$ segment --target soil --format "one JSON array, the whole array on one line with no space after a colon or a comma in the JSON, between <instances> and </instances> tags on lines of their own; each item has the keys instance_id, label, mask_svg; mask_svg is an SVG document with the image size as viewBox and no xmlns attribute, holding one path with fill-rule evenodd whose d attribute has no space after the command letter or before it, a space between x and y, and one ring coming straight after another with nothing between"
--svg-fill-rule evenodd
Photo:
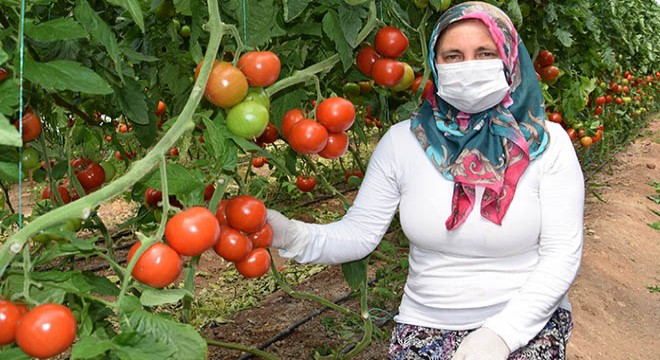
<instances>
[{"instance_id":1,"label":"soil","mask_svg":"<svg viewBox=\"0 0 660 360\"><path fill-rule=\"evenodd\" d=\"M660 359L660 336L657 332L660 316L660 231L646 225L660 221L660 205L649 198L658 195L654 183L660 181L660 118L656 114L648 129L588 180L585 213L584 251L581 270L570 292L573 307L574 329L568 348L568 360L619 359L623 360ZM312 359L314 350L322 352L328 349L343 349L361 335L359 324L348 326L351 321L336 311L325 308L316 301L297 299L273 287L272 280L258 300L250 299L255 305L226 318L217 318L202 329L203 336L216 341L260 348L267 353L285 360ZM340 266L328 266L292 288L298 291L316 294L359 313L359 303L344 280ZM242 288L232 283L217 286L218 274L227 273L228 266L212 254L204 254L200 261L196 285L202 305L212 308L222 301L216 291L232 292L234 297L239 296ZM369 306L378 308L378 333L367 347L352 360L385 359L392 323L388 316L396 312L399 298L385 299ZM99 214L107 224L118 224L132 216L138 207L121 198L100 205ZM209 360L260 358L241 351L209 345ZM401 273L386 256L371 258L368 278L375 279L378 269L387 274ZM29 209L40 195L31 190L24 193L23 207ZM294 268L298 265L275 257L278 268ZM319 206L341 208L341 203L330 201ZM308 211L294 217L304 220L311 219ZM397 244L397 232L386 235ZM14 190L10 201L15 205L17 201ZM405 250L401 250L396 256L406 258ZM352 192L347 195L350 200L356 193ZM116 227L109 226L111 234ZM24 188L35 189L28 184Z\"/></svg>"}]
</instances>

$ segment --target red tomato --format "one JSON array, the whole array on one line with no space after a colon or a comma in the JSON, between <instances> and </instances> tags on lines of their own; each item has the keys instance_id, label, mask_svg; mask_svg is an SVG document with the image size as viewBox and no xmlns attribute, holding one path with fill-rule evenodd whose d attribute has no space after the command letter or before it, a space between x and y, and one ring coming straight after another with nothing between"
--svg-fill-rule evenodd
<instances>
[{"instance_id":1,"label":"red tomato","mask_svg":"<svg viewBox=\"0 0 660 360\"><path fill-rule=\"evenodd\" d=\"M77 172L76 176L78 180L85 190L92 190L97 188L101 186L105 181L105 171L102 166L97 163L91 163L83 170Z\"/></svg>"},{"instance_id":2,"label":"red tomato","mask_svg":"<svg viewBox=\"0 0 660 360\"><path fill-rule=\"evenodd\" d=\"M372 68L372 78L377 84L388 87L398 84L404 74L405 68L403 64L399 61L387 58L383 58L376 60Z\"/></svg>"},{"instance_id":3,"label":"red tomato","mask_svg":"<svg viewBox=\"0 0 660 360\"><path fill-rule=\"evenodd\" d=\"M256 248L249 253L243 260L235 263L236 268L240 274L247 278L257 278L267 273L270 267L271 259L270 253L265 248Z\"/></svg>"},{"instance_id":4,"label":"red tomato","mask_svg":"<svg viewBox=\"0 0 660 360\"><path fill-rule=\"evenodd\" d=\"M120 124L118 127L118 131L122 133L126 133L128 130L128 128L126 124Z\"/></svg>"},{"instance_id":5,"label":"red tomato","mask_svg":"<svg viewBox=\"0 0 660 360\"><path fill-rule=\"evenodd\" d=\"M536 61L542 67L550 66L554 64L555 60L553 55L550 51L546 50L541 50L538 55Z\"/></svg>"},{"instance_id":6,"label":"red tomato","mask_svg":"<svg viewBox=\"0 0 660 360\"><path fill-rule=\"evenodd\" d=\"M290 133L288 138L290 146L297 152L301 154L315 154L321 151L326 146L328 139L328 131L324 126L311 119L303 119L298 122L290 129Z\"/></svg>"},{"instance_id":7,"label":"red tomato","mask_svg":"<svg viewBox=\"0 0 660 360\"><path fill-rule=\"evenodd\" d=\"M222 199L219 203L216 212L216 218L221 226L224 225L228 225L226 210L227 204L229 203L229 199Z\"/></svg>"},{"instance_id":8,"label":"red tomato","mask_svg":"<svg viewBox=\"0 0 660 360\"><path fill-rule=\"evenodd\" d=\"M246 53L240 57L237 65L246 77L250 86L267 86L273 84L279 76L281 67L280 59L276 54L270 51L254 51Z\"/></svg>"},{"instance_id":9,"label":"red tomato","mask_svg":"<svg viewBox=\"0 0 660 360\"><path fill-rule=\"evenodd\" d=\"M15 338L17 324L21 316L21 312L18 307L13 303L4 299L0 299L0 329L3 331L0 331L0 345L4 345L9 344L14 342Z\"/></svg>"},{"instance_id":10,"label":"red tomato","mask_svg":"<svg viewBox=\"0 0 660 360\"><path fill-rule=\"evenodd\" d=\"M616 97L614 100L615 103L619 105L623 104L624 101L623 100L621 97Z\"/></svg>"},{"instance_id":11,"label":"red tomato","mask_svg":"<svg viewBox=\"0 0 660 360\"><path fill-rule=\"evenodd\" d=\"M248 233L255 232L263 227L266 222L267 211L265 205L257 198L247 195L240 195L231 198L226 206L226 213L228 224L233 228Z\"/></svg>"},{"instance_id":12,"label":"red tomato","mask_svg":"<svg viewBox=\"0 0 660 360\"><path fill-rule=\"evenodd\" d=\"M540 74L543 80L548 81L554 81L557 77L559 73L559 69L555 66L547 66L542 68Z\"/></svg>"},{"instance_id":13,"label":"red tomato","mask_svg":"<svg viewBox=\"0 0 660 360\"><path fill-rule=\"evenodd\" d=\"M316 179L313 177L306 177L302 175L297 176L296 184L297 188L302 192L308 192L312 191L315 187L316 183Z\"/></svg>"},{"instance_id":14,"label":"red tomato","mask_svg":"<svg viewBox=\"0 0 660 360\"><path fill-rule=\"evenodd\" d=\"M606 95L606 102L609 103L613 101L613 97L610 95Z\"/></svg>"},{"instance_id":15,"label":"red tomato","mask_svg":"<svg viewBox=\"0 0 660 360\"><path fill-rule=\"evenodd\" d=\"M162 192L159 190L150 187L146 189L144 197L144 202L151 207L154 208L158 206L158 203L162 201Z\"/></svg>"},{"instance_id":16,"label":"red tomato","mask_svg":"<svg viewBox=\"0 0 660 360\"><path fill-rule=\"evenodd\" d=\"M219 241L213 246L214 251L225 260L235 262L244 259L252 249L253 245L250 239L239 231L229 226L222 226L221 229Z\"/></svg>"},{"instance_id":17,"label":"red tomato","mask_svg":"<svg viewBox=\"0 0 660 360\"><path fill-rule=\"evenodd\" d=\"M166 105L163 101L159 100L157 107L157 111L156 109L155 114L157 116L160 116L164 114L166 110Z\"/></svg>"},{"instance_id":18,"label":"red tomato","mask_svg":"<svg viewBox=\"0 0 660 360\"><path fill-rule=\"evenodd\" d=\"M215 187L214 183L211 183L207 185L204 192L204 200L207 201L211 199L215 191Z\"/></svg>"},{"instance_id":19,"label":"red tomato","mask_svg":"<svg viewBox=\"0 0 660 360\"><path fill-rule=\"evenodd\" d=\"M0 68L0 84L5 78L9 77L9 74L7 70L3 68Z\"/></svg>"},{"instance_id":20,"label":"red tomato","mask_svg":"<svg viewBox=\"0 0 660 360\"><path fill-rule=\"evenodd\" d=\"M411 88L411 93L416 94L421 84L422 79L423 81L423 76L417 76L414 81ZM429 79L427 79L427 80L424 87L422 91L422 95L429 93L432 90L433 86L433 82Z\"/></svg>"},{"instance_id":21,"label":"red tomato","mask_svg":"<svg viewBox=\"0 0 660 360\"><path fill-rule=\"evenodd\" d=\"M244 99L248 92L249 87L248 82L244 74L238 68L227 62L220 62L216 60L210 73L204 95L207 100L217 106L227 109L239 103ZM199 63L195 72L195 79L203 62Z\"/></svg>"},{"instance_id":22,"label":"red tomato","mask_svg":"<svg viewBox=\"0 0 660 360\"><path fill-rule=\"evenodd\" d=\"M561 123L562 119L562 117L561 113L557 112L552 112L549 116L549 118L548 119L553 122L560 123Z\"/></svg>"},{"instance_id":23,"label":"red tomato","mask_svg":"<svg viewBox=\"0 0 660 360\"><path fill-rule=\"evenodd\" d=\"M283 117L281 125L282 133L285 139L289 139L290 134L292 126L301 120L303 120L305 117L301 109L292 109L288 111Z\"/></svg>"},{"instance_id":24,"label":"red tomato","mask_svg":"<svg viewBox=\"0 0 660 360\"><path fill-rule=\"evenodd\" d=\"M328 140L326 145L318 154L322 157L328 159L335 159L340 157L345 154L348 149L349 143L349 138L346 132L342 132L340 133L330 133L328 136Z\"/></svg>"},{"instance_id":25,"label":"red tomato","mask_svg":"<svg viewBox=\"0 0 660 360\"><path fill-rule=\"evenodd\" d=\"M41 134L42 128L42 124L40 118L31 111L27 111L22 118L22 139L24 143L31 141L37 138ZM18 120L15 124L16 129L19 130L19 123Z\"/></svg>"},{"instance_id":26,"label":"red tomato","mask_svg":"<svg viewBox=\"0 0 660 360\"><path fill-rule=\"evenodd\" d=\"M273 231L271 225L267 222L261 229L255 232L248 235L248 237L251 241L254 248L267 248L272 245L273 235Z\"/></svg>"},{"instance_id":27,"label":"red tomato","mask_svg":"<svg viewBox=\"0 0 660 360\"><path fill-rule=\"evenodd\" d=\"M143 253L137 261L132 271L132 276L143 283L156 288L162 288L174 282L179 276L183 267L183 262L179 254L173 249L167 245L162 243L154 243L146 250ZM130 248L127 261L130 262L134 254L140 246L141 242L139 240Z\"/></svg>"},{"instance_id":28,"label":"red tomato","mask_svg":"<svg viewBox=\"0 0 660 360\"><path fill-rule=\"evenodd\" d=\"M92 163L91 159L87 158L75 158L77 159L73 159L70 161L71 165L75 172L79 170L83 169Z\"/></svg>"},{"instance_id":29,"label":"red tomato","mask_svg":"<svg viewBox=\"0 0 660 360\"><path fill-rule=\"evenodd\" d=\"M356 113L355 108L352 102L344 98L338 97L331 97L322 101L319 105L316 111L316 118L319 123L326 127L327 131L333 133L339 133L348 130L354 122Z\"/></svg>"},{"instance_id":30,"label":"red tomato","mask_svg":"<svg viewBox=\"0 0 660 360\"><path fill-rule=\"evenodd\" d=\"M393 26L387 26L380 29L375 36L375 48L378 53L389 58L396 58L402 56L407 49L409 44L408 39L404 33L399 29Z\"/></svg>"},{"instance_id":31,"label":"red tomato","mask_svg":"<svg viewBox=\"0 0 660 360\"><path fill-rule=\"evenodd\" d=\"M181 255L196 256L211 248L217 241L220 235L220 226L215 216L211 211L204 207L198 206L190 208L178 213L167 221L165 229L165 238L168 244Z\"/></svg>"},{"instance_id":32,"label":"red tomato","mask_svg":"<svg viewBox=\"0 0 660 360\"><path fill-rule=\"evenodd\" d=\"M178 156L179 154L179 152L178 148L171 148L169 152L171 157Z\"/></svg>"},{"instance_id":33,"label":"red tomato","mask_svg":"<svg viewBox=\"0 0 660 360\"><path fill-rule=\"evenodd\" d=\"M604 96L598 96L595 103L598 106L606 105L604 104L608 101L606 101L606 97Z\"/></svg>"},{"instance_id":34,"label":"red tomato","mask_svg":"<svg viewBox=\"0 0 660 360\"><path fill-rule=\"evenodd\" d=\"M356 58L356 65L358 69L362 73L367 76L371 76L372 67L375 61L381 57L377 52L374 47L370 45L366 45L360 49Z\"/></svg>"},{"instance_id":35,"label":"red tomato","mask_svg":"<svg viewBox=\"0 0 660 360\"><path fill-rule=\"evenodd\" d=\"M252 160L252 166L258 168L260 168L264 166L267 162L267 158L262 156L258 156L260 157L254 157Z\"/></svg>"},{"instance_id":36,"label":"red tomato","mask_svg":"<svg viewBox=\"0 0 660 360\"><path fill-rule=\"evenodd\" d=\"M21 318L16 328L16 341L18 345L24 352L33 357L40 358L50 358L63 352L71 346L76 336L77 327L75 318L72 312L65 306L59 304L47 303L38 306L34 308Z\"/></svg>"},{"instance_id":37,"label":"red tomato","mask_svg":"<svg viewBox=\"0 0 660 360\"><path fill-rule=\"evenodd\" d=\"M588 147L592 145L593 144L593 140L592 137L588 136L584 136L580 138L580 144L584 147Z\"/></svg>"},{"instance_id":38,"label":"red tomato","mask_svg":"<svg viewBox=\"0 0 660 360\"><path fill-rule=\"evenodd\" d=\"M603 110L602 106L597 106L594 111L594 115L598 116L598 115L602 114Z\"/></svg>"},{"instance_id":39,"label":"red tomato","mask_svg":"<svg viewBox=\"0 0 660 360\"><path fill-rule=\"evenodd\" d=\"M57 188L58 192L59 192L63 202L65 204L69 203L71 201L71 197L69 191L66 186L62 185L58 185ZM46 187L42 192L42 199L51 199L51 194L50 187ZM57 201L54 195L52 199L52 200Z\"/></svg>"},{"instance_id":40,"label":"red tomato","mask_svg":"<svg viewBox=\"0 0 660 360\"><path fill-rule=\"evenodd\" d=\"M276 126L273 124L269 122L268 124L261 135L256 139L256 142L258 142L266 144L274 143L278 138L279 137L279 133Z\"/></svg>"}]
</instances>

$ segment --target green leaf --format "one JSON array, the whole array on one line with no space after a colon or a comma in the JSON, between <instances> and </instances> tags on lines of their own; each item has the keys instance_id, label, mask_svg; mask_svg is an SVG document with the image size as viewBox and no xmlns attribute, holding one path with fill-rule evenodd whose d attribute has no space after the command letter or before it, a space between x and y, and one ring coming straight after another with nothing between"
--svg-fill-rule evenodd
<instances>
[{"instance_id":1,"label":"green leaf","mask_svg":"<svg viewBox=\"0 0 660 360\"><path fill-rule=\"evenodd\" d=\"M283 14L285 22L290 22L301 14L313 0L284 0L284 14Z\"/></svg>"},{"instance_id":2,"label":"green leaf","mask_svg":"<svg viewBox=\"0 0 660 360\"><path fill-rule=\"evenodd\" d=\"M8 54L0 47L0 65L4 64L9 58Z\"/></svg>"},{"instance_id":3,"label":"green leaf","mask_svg":"<svg viewBox=\"0 0 660 360\"><path fill-rule=\"evenodd\" d=\"M338 16L342 31L343 31L345 40L350 44L351 48L355 48L357 45L357 37L362 27L362 20L360 19L367 17L367 12L364 8L343 6L339 8Z\"/></svg>"},{"instance_id":4,"label":"green leaf","mask_svg":"<svg viewBox=\"0 0 660 360\"><path fill-rule=\"evenodd\" d=\"M348 70L353 64L353 52L351 47L344 36L338 16L334 10L330 10L325 15L322 21L324 33L335 43L336 51L339 55L343 66L344 71Z\"/></svg>"},{"instance_id":5,"label":"green leaf","mask_svg":"<svg viewBox=\"0 0 660 360\"><path fill-rule=\"evenodd\" d=\"M174 353L169 358L175 359L202 360L207 358L207 346L206 342L192 326L174 321L159 315L156 315L141 309L136 309L126 313L126 321L122 321L122 326L127 326L139 333L156 340L159 343L174 348Z\"/></svg>"},{"instance_id":6,"label":"green leaf","mask_svg":"<svg viewBox=\"0 0 660 360\"><path fill-rule=\"evenodd\" d=\"M91 335L81 336L74 344L71 351L71 360L82 359L89 359L98 357L114 347L112 340L103 340Z\"/></svg>"},{"instance_id":7,"label":"green leaf","mask_svg":"<svg viewBox=\"0 0 660 360\"><path fill-rule=\"evenodd\" d=\"M342 271L345 279L349 285L353 290L358 290L362 284L366 282L367 277L367 273L368 257L363 259L342 264Z\"/></svg>"},{"instance_id":8,"label":"green leaf","mask_svg":"<svg viewBox=\"0 0 660 360\"><path fill-rule=\"evenodd\" d=\"M105 47L108 54L115 64L115 69L120 78L123 80L122 62L119 55L119 49L117 40L109 25L106 24L101 17L97 15L87 1L82 0L78 0L73 12L78 21L87 31L95 39Z\"/></svg>"},{"instance_id":9,"label":"green leaf","mask_svg":"<svg viewBox=\"0 0 660 360\"><path fill-rule=\"evenodd\" d=\"M90 291L96 294L108 296L116 296L119 294L119 290L116 284L115 284L106 277L96 275L90 272L83 272L82 274L84 277L86 282L94 288Z\"/></svg>"},{"instance_id":10,"label":"green leaf","mask_svg":"<svg viewBox=\"0 0 660 360\"><path fill-rule=\"evenodd\" d=\"M175 195L188 193L198 188L203 188L205 185L202 180L189 171L182 165L175 163L168 163L166 168L169 194ZM162 189L160 175L160 171L154 171L146 183L146 187L153 187L157 189Z\"/></svg>"},{"instance_id":11,"label":"green leaf","mask_svg":"<svg viewBox=\"0 0 660 360\"><path fill-rule=\"evenodd\" d=\"M554 34L564 47L568 47L567 48L572 46L573 42L572 34L569 32L559 28L554 29Z\"/></svg>"},{"instance_id":12,"label":"green leaf","mask_svg":"<svg viewBox=\"0 0 660 360\"><path fill-rule=\"evenodd\" d=\"M217 164L222 164L222 169L230 171L234 170L236 167L238 162L237 149L229 139L224 135L228 131L225 127L221 127L216 121L206 118L202 118L203 121L206 127L204 134L205 145L210 155L215 159Z\"/></svg>"},{"instance_id":13,"label":"green leaf","mask_svg":"<svg viewBox=\"0 0 660 360\"><path fill-rule=\"evenodd\" d=\"M47 89L54 90L67 90L91 94L99 94L103 95L112 93L112 89L107 82L91 69L85 67L80 63L67 60L59 60L43 63L39 63L26 58L24 64L24 74L26 79Z\"/></svg>"},{"instance_id":14,"label":"green leaf","mask_svg":"<svg viewBox=\"0 0 660 360\"><path fill-rule=\"evenodd\" d=\"M81 25L72 18L60 18L36 24L30 22L26 22L25 27L25 32L27 36L35 40L44 42L62 40L67 40L83 38L87 36L87 32L83 29Z\"/></svg>"},{"instance_id":15,"label":"green leaf","mask_svg":"<svg viewBox=\"0 0 660 360\"><path fill-rule=\"evenodd\" d=\"M135 22L143 33L145 32L143 14L141 9L140 4L137 0L107 0L112 4L123 8L128 11Z\"/></svg>"},{"instance_id":16,"label":"green leaf","mask_svg":"<svg viewBox=\"0 0 660 360\"><path fill-rule=\"evenodd\" d=\"M0 113L7 115L12 115L18 110L19 102L19 87L17 82L13 79L5 79L0 85Z\"/></svg>"},{"instance_id":17,"label":"green leaf","mask_svg":"<svg viewBox=\"0 0 660 360\"><path fill-rule=\"evenodd\" d=\"M17 163L0 162L0 181L12 183L18 182L18 177L19 171Z\"/></svg>"},{"instance_id":18,"label":"green leaf","mask_svg":"<svg viewBox=\"0 0 660 360\"><path fill-rule=\"evenodd\" d=\"M141 125L145 125L149 124L149 116L146 96L143 91L143 87L135 80L131 78L126 78L122 87L115 88L115 99L119 104L123 113L127 116L130 121Z\"/></svg>"},{"instance_id":19,"label":"green leaf","mask_svg":"<svg viewBox=\"0 0 660 360\"><path fill-rule=\"evenodd\" d=\"M162 339L147 334L143 334L135 331L127 331L117 335L113 340L114 344L113 349L113 353L121 360L149 360L178 359L174 355L176 352L176 347L168 344L163 343Z\"/></svg>"},{"instance_id":20,"label":"green leaf","mask_svg":"<svg viewBox=\"0 0 660 360\"><path fill-rule=\"evenodd\" d=\"M0 113L0 145L5 145L17 147L22 147L22 139L19 132L16 129L2 113Z\"/></svg>"},{"instance_id":21,"label":"green leaf","mask_svg":"<svg viewBox=\"0 0 660 360\"><path fill-rule=\"evenodd\" d=\"M15 348L3 349L1 353L3 360L28 360L32 358L26 354L19 348L17 347L13 347Z\"/></svg>"},{"instance_id":22,"label":"green leaf","mask_svg":"<svg viewBox=\"0 0 660 360\"><path fill-rule=\"evenodd\" d=\"M145 288L140 297L140 303L144 306L157 306L167 304L174 304L180 301L183 297L188 296L193 296L193 294L188 291L184 289L163 289Z\"/></svg>"},{"instance_id":23,"label":"green leaf","mask_svg":"<svg viewBox=\"0 0 660 360\"><path fill-rule=\"evenodd\" d=\"M507 13L514 24L517 27L521 26L523 22L523 18L521 10L519 5L518 0L509 0L507 4Z\"/></svg>"},{"instance_id":24,"label":"green leaf","mask_svg":"<svg viewBox=\"0 0 660 360\"><path fill-rule=\"evenodd\" d=\"M647 223L648 226L656 230L660 230L660 222L656 222L652 223Z\"/></svg>"},{"instance_id":25,"label":"green leaf","mask_svg":"<svg viewBox=\"0 0 660 360\"><path fill-rule=\"evenodd\" d=\"M262 47L273 37L285 35L286 31L279 26L277 22L279 12L280 4L275 4L275 0L262 0L260 1L233 1L223 4L223 11L235 18L238 25L238 30L242 37L245 37L245 45L249 47ZM245 13L244 10L244 3L245 5Z\"/></svg>"}]
</instances>

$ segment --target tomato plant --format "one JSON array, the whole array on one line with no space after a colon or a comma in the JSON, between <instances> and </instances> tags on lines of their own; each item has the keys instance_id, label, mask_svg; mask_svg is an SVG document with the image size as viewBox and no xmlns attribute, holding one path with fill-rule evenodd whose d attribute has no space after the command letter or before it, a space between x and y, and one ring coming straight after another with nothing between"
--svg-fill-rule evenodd
<instances>
[{"instance_id":1,"label":"tomato plant","mask_svg":"<svg viewBox=\"0 0 660 360\"><path fill-rule=\"evenodd\" d=\"M181 255L196 256L209 249L216 243L220 235L220 226L214 214L209 210L203 207L191 207L175 215L167 221L165 229L165 238L168 245Z\"/></svg>"},{"instance_id":2,"label":"tomato plant","mask_svg":"<svg viewBox=\"0 0 660 360\"><path fill-rule=\"evenodd\" d=\"M16 341L19 347L26 353L31 356L39 358L48 358L60 354L70 347L75 339L77 330L77 325L73 313L66 307L59 304L47 303L35 307L22 317L16 327Z\"/></svg>"},{"instance_id":3,"label":"tomato plant","mask_svg":"<svg viewBox=\"0 0 660 360\"><path fill-rule=\"evenodd\" d=\"M137 260L131 274L134 278L143 283L156 288L162 288L174 282L179 276L183 267L183 262L180 256L174 249L163 243L157 242L148 247ZM142 244L138 241L129 249L127 261L130 262L133 256Z\"/></svg>"},{"instance_id":4,"label":"tomato plant","mask_svg":"<svg viewBox=\"0 0 660 360\"><path fill-rule=\"evenodd\" d=\"M244 54L240 57L237 66L245 75L250 86L267 86L273 84L277 79L279 77L281 65L279 57L274 53L270 51L252 51Z\"/></svg>"}]
</instances>

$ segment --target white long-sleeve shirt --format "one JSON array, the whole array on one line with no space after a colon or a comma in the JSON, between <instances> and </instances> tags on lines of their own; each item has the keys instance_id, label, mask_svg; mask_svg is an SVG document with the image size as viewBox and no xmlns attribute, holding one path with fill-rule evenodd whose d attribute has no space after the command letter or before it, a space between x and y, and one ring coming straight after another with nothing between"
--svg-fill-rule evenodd
<instances>
[{"instance_id":1,"label":"white long-sleeve shirt","mask_svg":"<svg viewBox=\"0 0 660 360\"><path fill-rule=\"evenodd\" d=\"M304 262L338 264L363 258L377 247L398 208L402 228L410 243L408 276L396 321L433 328L453 330L473 329L482 326L488 327L502 337L512 351L522 347L540 331L559 306L571 310L566 294L579 269L582 249L584 194L583 175L572 144L564 130L557 123L547 123L550 141L544 153L530 164L519 180L515 195L501 226L481 217L479 209L484 188L478 186L475 206L463 225L452 232L445 229L445 220L450 216L453 182L445 179L429 160L410 130L410 121L404 121L391 127L375 148L359 192L353 204L341 220L330 224L304 224L310 235L287 249L280 250L280 255Z\"/></svg>"}]
</instances>

